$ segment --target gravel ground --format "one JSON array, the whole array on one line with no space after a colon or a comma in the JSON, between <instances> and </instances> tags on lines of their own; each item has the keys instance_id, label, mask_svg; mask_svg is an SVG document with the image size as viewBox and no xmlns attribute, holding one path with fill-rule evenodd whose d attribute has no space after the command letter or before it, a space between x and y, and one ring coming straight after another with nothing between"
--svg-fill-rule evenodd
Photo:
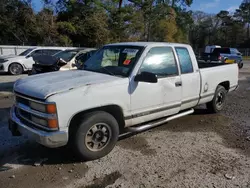
<instances>
[{"instance_id":1,"label":"gravel ground","mask_svg":"<svg viewBox=\"0 0 250 188\"><path fill-rule=\"evenodd\" d=\"M227 188L236 187L240 187L245 188L250 187L250 136L250 97L249 93L250 89L250 62L246 62L245 66L240 72L240 86L238 91L232 93L228 96L227 105L224 111L220 114L207 114L203 107L197 108L195 114L173 121L169 123L139 134L125 138L120 140L117 145L111 153L101 159L93 161L81 163L76 161L69 151L65 148L53 149L48 149L34 143L23 137L12 138L7 130L7 117L9 108L12 102L11 98L0 100L0 166L0 185L5 188L14 187L39 187L43 188L50 187L103 188L101 187L114 188L122 187L120 188L135 187L143 188L160 187L190 187L194 188L207 187L223 187ZM14 77L7 76L3 76L4 80L0 77L1 82L13 82ZM33 165L40 161L41 165L35 166Z\"/></svg>"}]
</instances>

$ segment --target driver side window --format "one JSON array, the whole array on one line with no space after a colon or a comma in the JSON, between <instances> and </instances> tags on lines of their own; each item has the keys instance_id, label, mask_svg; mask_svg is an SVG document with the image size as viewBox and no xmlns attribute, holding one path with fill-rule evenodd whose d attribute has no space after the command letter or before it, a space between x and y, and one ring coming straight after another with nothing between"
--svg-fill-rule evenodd
<instances>
[{"instance_id":1,"label":"driver side window","mask_svg":"<svg viewBox=\"0 0 250 188\"><path fill-rule=\"evenodd\" d=\"M43 55L43 50L36 50L34 51L28 56L32 57L36 56Z\"/></svg>"},{"instance_id":2,"label":"driver side window","mask_svg":"<svg viewBox=\"0 0 250 188\"><path fill-rule=\"evenodd\" d=\"M140 72L148 72L153 73L159 77L165 77L169 76L178 75L178 70L173 50L171 47L155 47L151 49L150 49L140 69Z\"/></svg>"}]
</instances>

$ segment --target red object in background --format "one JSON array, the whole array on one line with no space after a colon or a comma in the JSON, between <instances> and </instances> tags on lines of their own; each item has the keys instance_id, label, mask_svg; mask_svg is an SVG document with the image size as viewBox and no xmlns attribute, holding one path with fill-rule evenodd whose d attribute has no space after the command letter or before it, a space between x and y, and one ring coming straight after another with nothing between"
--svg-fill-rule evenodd
<instances>
[{"instance_id":1,"label":"red object in background","mask_svg":"<svg viewBox=\"0 0 250 188\"><path fill-rule=\"evenodd\" d=\"M129 65L131 61L132 60L127 59L129 60L126 60L122 63L125 65Z\"/></svg>"}]
</instances>

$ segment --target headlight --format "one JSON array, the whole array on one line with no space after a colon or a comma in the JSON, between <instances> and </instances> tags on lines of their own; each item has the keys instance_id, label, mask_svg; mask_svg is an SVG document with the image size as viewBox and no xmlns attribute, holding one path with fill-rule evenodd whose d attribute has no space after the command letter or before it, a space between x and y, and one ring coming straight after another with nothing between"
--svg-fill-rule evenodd
<instances>
[{"instance_id":1,"label":"headlight","mask_svg":"<svg viewBox=\"0 0 250 188\"><path fill-rule=\"evenodd\" d=\"M30 102L30 108L33 108L31 109L36 110L40 112L46 113L46 108L45 104L42 104L34 102Z\"/></svg>"},{"instance_id":2,"label":"headlight","mask_svg":"<svg viewBox=\"0 0 250 188\"><path fill-rule=\"evenodd\" d=\"M33 108L31 109L36 110L40 112L52 114L56 114L56 105L54 104L43 104L31 101L30 102L30 108Z\"/></svg>"},{"instance_id":3,"label":"headlight","mask_svg":"<svg viewBox=\"0 0 250 188\"><path fill-rule=\"evenodd\" d=\"M43 119L33 116L31 116L31 121L35 123L40 125L45 126L46 126L47 128L48 124L47 120Z\"/></svg>"}]
</instances>

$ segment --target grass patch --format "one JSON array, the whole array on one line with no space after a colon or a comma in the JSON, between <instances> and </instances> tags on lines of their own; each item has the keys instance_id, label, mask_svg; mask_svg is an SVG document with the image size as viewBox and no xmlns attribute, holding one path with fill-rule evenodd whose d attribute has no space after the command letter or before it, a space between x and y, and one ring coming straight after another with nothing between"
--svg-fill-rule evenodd
<instances>
[{"instance_id":1,"label":"grass patch","mask_svg":"<svg viewBox=\"0 0 250 188\"><path fill-rule=\"evenodd\" d=\"M243 60L250 60L250 56L243 56Z\"/></svg>"}]
</instances>

